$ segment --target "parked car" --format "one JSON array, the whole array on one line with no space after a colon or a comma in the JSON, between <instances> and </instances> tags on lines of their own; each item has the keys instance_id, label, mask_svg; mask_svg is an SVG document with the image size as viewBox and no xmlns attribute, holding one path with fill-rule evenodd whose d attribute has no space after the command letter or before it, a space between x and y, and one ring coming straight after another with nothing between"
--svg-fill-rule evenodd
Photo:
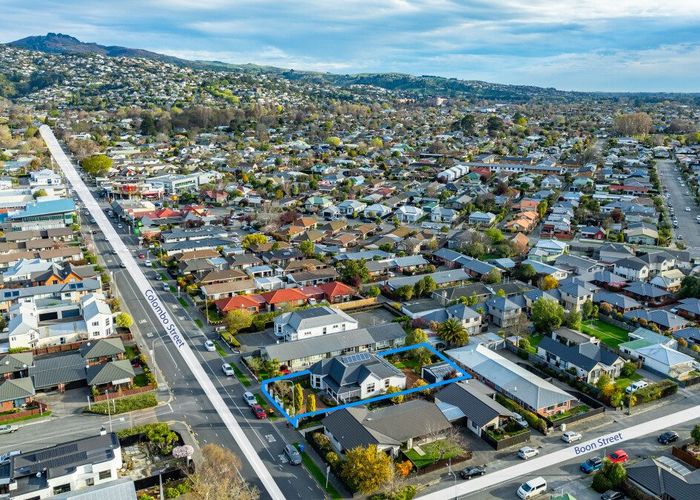
<instances>
[{"instance_id":1,"label":"parked car","mask_svg":"<svg viewBox=\"0 0 700 500\"><path fill-rule=\"evenodd\" d=\"M245 391L243 397L244 400L248 406L252 407L258 404L257 400L254 395L251 392L247 391Z\"/></svg>"},{"instance_id":2,"label":"parked car","mask_svg":"<svg viewBox=\"0 0 700 500\"><path fill-rule=\"evenodd\" d=\"M266 419L267 415L263 408L259 405L255 405L251 407L253 413L257 419Z\"/></svg>"},{"instance_id":3,"label":"parked car","mask_svg":"<svg viewBox=\"0 0 700 500\"><path fill-rule=\"evenodd\" d=\"M152 266L152 262L149 260L145 260L144 264L146 267L150 267Z\"/></svg>"},{"instance_id":4,"label":"parked car","mask_svg":"<svg viewBox=\"0 0 700 500\"><path fill-rule=\"evenodd\" d=\"M474 477L479 476L483 476L486 472L486 466L470 466L461 470L459 474L462 479L468 480Z\"/></svg>"},{"instance_id":5,"label":"parked car","mask_svg":"<svg viewBox=\"0 0 700 500\"><path fill-rule=\"evenodd\" d=\"M581 464L580 468L583 473L589 474L595 472L599 470L603 467L603 460L599 457L591 457Z\"/></svg>"},{"instance_id":6,"label":"parked car","mask_svg":"<svg viewBox=\"0 0 700 500\"><path fill-rule=\"evenodd\" d=\"M302 459L301 455L295 446L291 445L292 444L287 444L284 448L284 454L292 465L298 465L302 463Z\"/></svg>"},{"instance_id":7,"label":"parked car","mask_svg":"<svg viewBox=\"0 0 700 500\"><path fill-rule=\"evenodd\" d=\"M685 207L685 211L687 212L691 212L691 208L689 207Z\"/></svg>"},{"instance_id":8,"label":"parked car","mask_svg":"<svg viewBox=\"0 0 700 500\"><path fill-rule=\"evenodd\" d=\"M679 439L679 435L674 431L667 431L658 436L657 441L661 444L669 444L678 440Z\"/></svg>"},{"instance_id":9,"label":"parked car","mask_svg":"<svg viewBox=\"0 0 700 500\"><path fill-rule=\"evenodd\" d=\"M170 291L170 287L167 283L163 283L162 286L163 291L168 292Z\"/></svg>"},{"instance_id":10,"label":"parked car","mask_svg":"<svg viewBox=\"0 0 700 500\"><path fill-rule=\"evenodd\" d=\"M235 374L233 369L229 363L224 363L222 366L222 370L226 376L234 376L234 374Z\"/></svg>"},{"instance_id":11,"label":"parked car","mask_svg":"<svg viewBox=\"0 0 700 500\"><path fill-rule=\"evenodd\" d=\"M601 500L620 500L625 498L625 495L621 492L613 490L609 490L601 494Z\"/></svg>"},{"instance_id":12,"label":"parked car","mask_svg":"<svg viewBox=\"0 0 700 500\"><path fill-rule=\"evenodd\" d=\"M6 454L0 455L0 464L2 464L10 461L11 458L15 456L19 455L23 452L20 450L14 450L4 453Z\"/></svg>"},{"instance_id":13,"label":"parked car","mask_svg":"<svg viewBox=\"0 0 700 500\"><path fill-rule=\"evenodd\" d=\"M8 434L14 432L18 430L18 427L13 425L0 425L0 434Z\"/></svg>"},{"instance_id":14,"label":"parked car","mask_svg":"<svg viewBox=\"0 0 700 500\"><path fill-rule=\"evenodd\" d=\"M567 431L563 433L561 438L564 442L571 443L582 440L582 434L575 431Z\"/></svg>"},{"instance_id":15,"label":"parked car","mask_svg":"<svg viewBox=\"0 0 700 500\"><path fill-rule=\"evenodd\" d=\"M542 477L538 477L528 481L524 483L518 488L517 493L518 497L524 500L535 497L546 492L547 490L547 484L546 480Z\"/></svg>"},{"instance_id":16,"label":"parked car","mask_svg":"<svg viewBox=\"0 0 700 500\"><path fill-rule=\"evenodd\" d=\"M629 458L627 453L623 450L619 449L608 454L608 457L611 462L616 463L622 463L627 462Z\"/></svg>"},{"instance_id":17,"label":"parked car","mask_svg":"<svg viewBox=\"0 0 700 500\"><path fill-rule=\"evenodd\" d=\"M519 457L525 460L536 456L539 455L539 450L528 446L527 446L520 448L518 451L518 457Z\"/></svg>"},{"instance_id":18,"label":"parked car","mask_svg":"<svg viewBox=\"0 0 700 500\"><path fill-rule=\"evenodd\" d=\"M636 382L635 382L626 387L625 392L629 394L631 394L637 391L638 390L648 386L649 384L645 381L641 380Z\"/></svg>"},{"instance_id":19,"label":"parked car","mask_svg":"<svg viewBox=\"0 0 700 500\"><path fill-rule=\"evenodd\" d=\"M523 428L528 428L529 426L528 422L525 419L522 415L515 413L513 417L514 421Z\"/></svg>"},{"instance_id":20,"label":"parked car","mask_svg":"<svg viewBox=\"0 0 700 500\"><path fill-rule=\"evenodd\" d=\"M215 352L216 350L215 344L210 340L206 340L204 343L205 349L210 352Z\"/></svg>"}]
</instances>

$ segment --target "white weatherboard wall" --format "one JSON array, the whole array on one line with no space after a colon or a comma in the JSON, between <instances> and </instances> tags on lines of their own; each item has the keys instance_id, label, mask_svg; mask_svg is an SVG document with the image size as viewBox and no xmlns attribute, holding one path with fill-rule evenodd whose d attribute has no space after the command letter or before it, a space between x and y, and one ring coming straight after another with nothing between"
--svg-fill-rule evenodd
<instances>
[{"instance_id":1,"label":"white weatherboard wall","mask_svg":"<svg viewBox=\"0 0 700 500\"><path fill-rule=\"evenodd\" d=\"M49 127L42 124L40 132L53 157L100 228L108 241L116 251L119 258L126 266L126 271L132 276L138 289L141 290L147 302L156 315L213 406L256 473L269 495L274 499L284 500L284 496L236 420L200 364L164 306L130 253L67 157Z\"/></svg>"},{"instance_id":2,"label":"white weatherboard wall","mask_svg":"<svg viewBox=\"0 0 700 500\"><path fill-rule=\"evenodd\" d=\"M536 471L583 456L594 451L602 452L606 447L611 451L622 442L633 439L664 429L671 428L685 422L700 419L700 404L671 415L662 417L618 431L612 432L590 440L579 443L573 446L522 462L517 465L508 467L465 482L430 493L419 498L426 500L443 500L469 494L495 486L519 477L529 475L523 481L530 478Z\"/></svg>"}]
</instances>

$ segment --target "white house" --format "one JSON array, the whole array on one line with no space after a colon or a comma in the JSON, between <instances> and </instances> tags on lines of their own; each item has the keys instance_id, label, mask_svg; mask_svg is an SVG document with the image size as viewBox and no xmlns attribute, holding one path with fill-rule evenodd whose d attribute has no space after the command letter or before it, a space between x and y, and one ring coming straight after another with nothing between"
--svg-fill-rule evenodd
<instances>
[{"instance_id":1,"label":"white house","mask_svg":"<svg viewBox=\"0 0 700 500\"><path fill-rule=\"evenodd\" d=\"M274 329L276 336L282 338L286 341L294 341L339 332L358 329L358 322L344 311L325 306L284 313L274 319Z\"/></svg>"},{"instance_id":2,"label":"white house","mask_svg":"<svg viewBox=\"0 0 700 500\"><path fill-rule=\"evenodd\" d=\"M337 206L341 215L352 218L357 216L360 213L364 211L368 204L355 200L345 200L340 203Z\"/></svg>"},{"instance_id":3,"label":"white house","mask_svg":"<svg viewBox=\"0 0 700 500\"><path fill-rule=\"evenodd\" d=\"M400 222L405 223L415 223L424 216L424 212L421 208L409 205L405 205L398 208L394 213Z\"/></svg>"},{"instance_id":4,"label":"white house","mask_svg":"<svg viewBox=\"0 0 700 500\"><path fill-rule=\"evenodd\" d=\"M431 211L431 221L438 223L451 223L457 220L459 212L453 209L446 208L438 206L435 206Z\"/></svg>"},{"instance_id":5,"label":"white house","mask_svg":"<svg viewBox=\"0 0 700 500\"><path fill-rule=\"evenodd\" d=\"M614 273L631 280L644 281L649 278L650 270L649 266L639 258L635 257L631 257L618 260L614 262Z\"/></svg>"},{"instance_id":6,"label":"white house","mask_svg":"<svg viewBox=\"0 0 700 500\"><path fill-rule=\"evenodd\" d=\"M383 218L387 216L391 213L391 209L385 205L379 204L373 204L366 207L363 212L364 218L368 219Z\"/></svg>"}]
</instances>

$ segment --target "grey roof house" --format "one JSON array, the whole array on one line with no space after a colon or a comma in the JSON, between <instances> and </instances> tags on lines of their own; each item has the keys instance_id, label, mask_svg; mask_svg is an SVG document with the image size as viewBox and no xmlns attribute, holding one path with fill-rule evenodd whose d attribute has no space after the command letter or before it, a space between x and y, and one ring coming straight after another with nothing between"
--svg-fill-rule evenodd
<instances>
[{"instance_id":1,"label":"grey roof house","mask_svg":"<svg viewBox=\"0 0 700 500\"><path fill-rule=\"evenodd\" d=\"M537 346L538 355L543 358L551 365L563 370L567 371L572 369L576 371L576 375L582 378L589 384L596 384L601 375L606 374L614 379L619 376L625 360L616 354L597 343L589 342L568 346L561 342L545 336Z\"/></svg>"}]
</instances>

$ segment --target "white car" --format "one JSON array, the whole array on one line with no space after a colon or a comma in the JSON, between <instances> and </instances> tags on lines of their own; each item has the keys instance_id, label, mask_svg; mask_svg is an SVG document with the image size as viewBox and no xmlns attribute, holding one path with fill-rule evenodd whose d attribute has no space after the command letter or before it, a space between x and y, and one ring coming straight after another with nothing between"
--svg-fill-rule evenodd
<instances>
[{"instance_id":1,"label":"white car","mask_svg":"<svg viewBox=\"0 0 700 500\"><path fill-rule=\"evenodd\" d=\"M258 404L257 400L254 395L250 392L246 391L243 396L243 398L247 405L252 408L254 406Z\"/></svg>"},{"instance_id":2,"label":"white car","mask_svg":"<svg viewBox=\"0 0 700 500\"><path fill-rule=\"evenodd\" d=\"M222 366L222 370L225 375L228 376L234 376L234 374L235 374L233 369L229 363L224 363Z\"/></svg>"},{"instance_id":3,"label":"white car","mask_svg":"<svg viewBox=\"0 0 700 500\"><path fill-rule=\"evenodd\" d=\"M518 497L524 500L532 498L544 493L547 491L547 484L546 480L542 477L538 477L528 481L524 483L518 488L517 493Z\"/></svg>"},{"instance_id":4,"label":"white car","mask_svg":"<svg viewBox=\"0 0 700 500\"><path fill-rule=\"evenodd\" d=\"M538 455L539 455L539 450L536 449L528 446L527 446L520 448L518 451L518 457L525 460L532 458Z\"/></svg>"},{"instance_id":5,"label":"white car","mask_svg":"<svg viewBox=\"0 0 700 500\"><path fill-rule=\"evenodd\" d=\"M631 394L637 391L638 390L648 386L649 384L645 381L641 380L636 382L635 382L626 387L625 392L629 394Z\"/></svg>"},{"instance_id":6,"label":"white car","mask_svg":"<svg viewBox=\"0 0 700 500\"><path fill-rule=\"evenodd\" d=\"M144 264L146 267L150 267L152 266L152 262L150 260L146 260L145 259Z\"/></svg>"},{"instance_id":7,"label":"white car","mask_svg":"<svg viewBox=\"0 0 700 500\"><path fill-rule=\"evenodd\" d=\"M206 340L204 343L205 349L210 352L215 352L216 350L216 348L214 342L210 340Z\"/></svg>"},{"instance_id":8,"label":"white car","mask_svg":"<svg viewBox=\"0 0 700 500\"><path fill-rule=\"evenodd\" d=\"M567 431L563 433L561 438L564 442L571 443L582 440L582 434L574 431Z\"/></svg>"},{"instance_id":9,"label":"white car","mask_svg":"<svg viewBox=\"0 0 700 500\"><path fill-rule=\"evenodd\" d=\"M0 425L0 434L8 434L14 432L18 430L18 427L14 425Z\"/></svg>"},{"instance_id":10,"label":"white car","mask_svg":"<svg viewBox=\"0 0 700 500\"><path fill-rule=\"evenodd\" d=\"M528 428L529 426L528 422L525 419L522 415L515 413L513 417L513 419L517 424L523 428Z\"/></svg>"},{"instance_id":11,"label":"white car","mask_svg":"<svg viewBox=\"0 0 700 500\"><path fill-rule=\"evenodd\" d=\"M691 208L690 207L686 207L685 210L687 212L691 212Z\"/></svg>"}]
</instances>

